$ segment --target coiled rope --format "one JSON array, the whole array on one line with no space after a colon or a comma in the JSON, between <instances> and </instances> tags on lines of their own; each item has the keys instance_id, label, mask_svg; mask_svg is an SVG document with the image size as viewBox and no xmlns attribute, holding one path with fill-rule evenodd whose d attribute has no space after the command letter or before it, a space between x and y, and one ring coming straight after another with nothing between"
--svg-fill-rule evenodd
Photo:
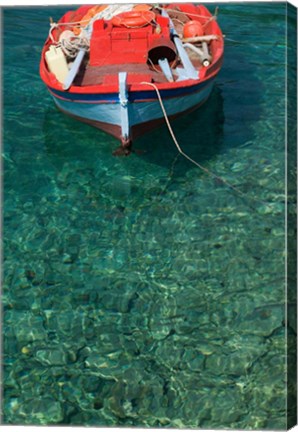
<instances>
[{"instance_id":1,"label":"coiled rope","mask_svg":"<svg viewBox=\"0 0 298 432\"><path fill-rule=\"evenodd\" d=\"M67 57L72 58L76 57L77 52L81 49L89 50L90 43L89 38L84 29L78 37L70 30L64 30L59 37L59 41L55 40L52 34L53 30L61 26L65 26L65 23L58 23L50 22L49 37L54 45L61 47ZM67 23L67 25L76 24L75 23Z\"/></svg>"},{"instance_id":2,"label":"coiled rope","mask_svg":"<svg viewBox=\"0 0 298 432\"><path fill-rule=\"evenodd\" d=\"M93 28L93 24L96 20L101 19L109 20L116 15L123 12L132 11L134 4L128 4L124 5L116 4L114 5L110 5L100 12L94 15L91 19L89 18L85 20L69 22L54 23L52 18L50 18L50 22L49 37L54 45L62 47L62 49L68 58L75 58L79 50L83 48L88 52L90 45L90 41ZM80 34L76 35L70 30L64 30L61 34L58 41L54 39L52 33L55 28L64 27L73 27L78 25L80 28Z\"/></svg>"},{"instance_id":3,"label":"coiled rope","mask_svg":"<svg viewBox=\"0 0 298 432\"><path fill-rule=\"evenodd\" d=\"M75 58L77 54L80 49L84 49L87 53L89 51L90 47L90 42L88 37L85 31L83 29L81 32L79 36L75 36L73 32L71 31L65 30L61 35L59 39L59 43L60 43L62 49L67 56L71 58Z\"/></svg>"}]
</instances>

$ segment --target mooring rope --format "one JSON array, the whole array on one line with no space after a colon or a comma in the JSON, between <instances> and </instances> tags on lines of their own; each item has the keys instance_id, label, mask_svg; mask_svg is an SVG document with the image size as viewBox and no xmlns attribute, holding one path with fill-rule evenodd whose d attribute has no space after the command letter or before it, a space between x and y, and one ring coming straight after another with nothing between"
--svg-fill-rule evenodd
<instances>
[{"instance_id":1,"label":"mooring rope","mask_svg":"<svg viewBox=\"0 0 298 432\"><path fill-rule=\"evenodd\" d=\"M154 88L156 92L163 114L169 131L179 153L192 163L210 176L214 178L221 183L225 184L227 186L243 197L251 200L260 204L270 206L274 203L262 200L248 195L232 184L221 177L215 174L211 171L206 168L186 154L181 148L172 129L170 122L159 91L156 85L152 83L146 82L139 83L143 85L148 85Z\"/></svg>"},{"instance_id":2,"label":"mooring rope","mask_svg":"<svg viewBox=\"0 0 298 432\"><path fill-rule=\"evenodd\" d=\"M152 87L153 87L156 92L162 111L169 131L172 138L177 148L179 153L203 171L214 178L220 182L225 184L243 196L245 196L245 194L239 189L221 177L215 174L200 164L185 153L181 148L177 140L172 128L169 120L159 91L156 85L152 83L146 82L141 82L142 85L148 85Z\"/></svg>"}]
</instances>

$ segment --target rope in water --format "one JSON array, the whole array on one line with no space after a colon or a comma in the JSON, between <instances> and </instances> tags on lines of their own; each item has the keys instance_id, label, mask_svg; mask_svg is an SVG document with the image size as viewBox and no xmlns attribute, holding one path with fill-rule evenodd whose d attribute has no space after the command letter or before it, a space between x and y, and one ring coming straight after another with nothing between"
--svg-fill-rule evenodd
<instances>
[{"instance_id":1,"label":"rope in water","mask_svg":"<svg viewBox=\"0 0 298 432\"><path fill-rule=\"evenodd\" d=\"M203 171L217 180L222 183L223 183L243 196L245 196L245 195L241 190L234 186L230 183L222 178L223 177L218 176L200 164L194 160L183 151L180 146L177 140L173 131L169 120L159 91L156 85L152 83L146 82L141 82L142 85L148 85L152 87L153 87L156 92L162 111L168 128L171 136L177 148L179 153Z\"/></svg>"},{"instance_id":2,"label":"rope in water","mask_svg":"<svg viewBox=\"0 0 298 432\"><path fill-rule=\"evenodd\" d=\"M156 85L152 83L146 82L139 83L143 85L148 85L154 88L156 92L163 114L169 131L172 138L176 146L179 153L192 163L210 176L214 178L221 183L224 184L230 188L243 197L263 205L270 206L272 205L272 202L268 202L248 195L221 177L215 174L194 160L183 151L180 146L177 140L173 131L169 120L159 91Z\"/></svg>"}]
</instances>

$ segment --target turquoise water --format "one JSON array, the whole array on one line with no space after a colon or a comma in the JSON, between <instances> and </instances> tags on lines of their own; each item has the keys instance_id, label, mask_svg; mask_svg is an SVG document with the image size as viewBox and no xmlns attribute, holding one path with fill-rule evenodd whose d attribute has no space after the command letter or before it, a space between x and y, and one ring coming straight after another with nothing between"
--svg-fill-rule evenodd
<instances>
[{"instance_id":1,"label":"turquoise water","mask_svg":"<svg viewBox=\"0 0 298 432\"><path fill-rule=\"evenodd\" d=\"M286 3L219 4L219 22L226 37L225 62L210 99L204 107L174 123L173 128L183 150L202 165L241 190L241 194L219 182L179 156L166 128L159 129L136 141L135 148L144 152L125 158L111 156L118 143L106 134L69 118L57 111L39 76L38 68L41 48L47 35L49 16L57 20L67 8L3 8L3 118L4 218L3 326L4 380L3 421L7 424L122 426L188 428L284 429L286 425L285 312L285 60L286 46L285 31ZM296 193L292 188L288 202Z\"/></svg>"}]
</instances>

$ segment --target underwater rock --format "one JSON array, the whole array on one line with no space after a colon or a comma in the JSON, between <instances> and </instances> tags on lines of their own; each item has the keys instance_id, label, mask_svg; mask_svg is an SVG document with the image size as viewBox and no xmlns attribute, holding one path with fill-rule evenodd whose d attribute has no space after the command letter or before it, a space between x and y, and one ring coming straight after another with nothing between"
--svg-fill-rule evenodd
<instances>
[{"instance_id":1,"label":"underwater rock","mask_svg":"<svg viewBox=\"0 0 298 432\"><path fill-rule=\"evenodd\" d=\"M20 407L19 396L17 397L10 397L6 395L5 400L2 406L3 413L5 417L3 419L5 424L15 424L15 420L16 412L19 408Z\"/></svg>"},{"instance_id":2,"label":"underwater rock","mask_svg":"<svg viewBox=\"0 0 298 432\"><path fill-rule=\"evenodd\" d=\"M236 162L229 168L234 172L244 172L245 168L246 168L246 164L245 164L241 162Z\"/></svg>"},{"instance_id":3,"label":"underwater rock","mask_svg":"<svg viewBox=\"0 0 298 432\"><path fill-rule=\"evenodd\" d=\"M231 387L224 389L219 386L213 386L209 388L206 388L204 393L199 400L198 416L200 420L199 425L204 420L204 427L209 428L216 423L220 427L232 427L233 423L237 421L243 414L248 412L247 404L245 402L244 398L239 389Z\"/></svg>"},{"instance_id":4,"label":"underwater rock","mask_svg":"<svg viewBox=\"0 0 298 432\"><path fill-rule=\"evenodd\" d=\"M6 325L11 325L14 330L15 336L19 343L21 343L24 345L29 342L32 342L38 340L42 340L46 339L46 333L45 329L43 325L43 320L41 316L35 315L27 311L12 310L5 313L5 319Z\"/></svg>"},{"instance_id":5,"label":"underwater rock","mask_svg":"<svg viewBox=\"0 0 298 432\"><path fill-rule=\"evenodd\" d=\"M31 281L36 277L36 275L35 271L31 270L32 269L29 269L25 270L25 275L28 280Z\"/></svg>"},{"instance_id":6,"label":"underwater rock","mask_svg":"<svg viewBox=\"0 0 298 432\"><path fill-rule=\"evenodd\" d=\"M130 296L120 295L117 293L113 293L111 292L106 294L101 298L101 302L103 306L106 310L117 311L122 313L126 313L130 310L129 309Z\"/></svg>"},{"instance_id":7,"label":"underwater rock","mask_svg":"<svg viewBox=\"0 0 298 432\"><path fill-rule=\"evenodd\" d=\"M201 354L200 350L188 349L186 349L182 357L182 361L186 363L187 367L192 371L198 372L203 370L204 368L205 356Z\"/></svg>"},{"instance_id":8,"label":"underwater rock","mask_svg":"<svg viewBox=\"0 0 298 432\"><path fill-rule=\"evenodd\" d=\"M206 369L210 370L210 373L217 375L224 375L241 376L247 374L248 370L252 365L254 361L258 360L258 356L252 352L242 349L232 353L226 354L218 352L211 355L206 358Z\"/></svg>"},{"instance_id":9,"label":"underwater rock","mask_svg":"<svg viewBox=\"0 0 298 432\"><path fill-rule=\"evenodd\" d=\"M262 215L282 215L284 211L284 203L282 202L271 202L273 203L264 204L260 205L257 211Z\"/></svg>"},{"instance_id":10,"label":"underwater rock","mask_svg":"<svg viewBox=\"0 0 298 432\"><path fill-rule=\"evenodd\" d=\"M115 416L119 419L123 419L127 416L121 400L122 396L123 395L120 394L112 396L107 400L107 402L109 408Z\"/></svg>"},{"instance_id":11,"label":"underwater rock","mask_svg":"<svg viewBox=\"0 0 298 432\"><path fill-rule=\"evenodd\" d=\"M169 334L170 336L171 329L171 325L164 325L164 323L160 323L159 326L157 324L153 325L151 323L150 327L151 333L154 340L161 340L165 339Z\"/></svg>"},{"instance_id":12,"label":"underwater rock","mask_svg":"<svg viewBox=\"0 0 298 432\"><path fill-rule=\"evenodd\" d=\"M267 337L273 333L277 328L281 327L283 322L284 316L284 306L276 304L277 305L272 305L256 307L253 311L249 313L238 321L238 331L244 334L249 334L259 336L263 336Z\"/></svg>"},{"instance_id":13,"label":"underwater rock","mask_svg":"<svg viewBox=\"0 0 298 432\"><path fill-rule=\"evenodd\" d=\"M63 365L67 364L68 358L68 356L66 352L61 348L46 348L48 349L37 350L35 356L38 361L42 364L44 365L55 366Z\"/></svg>"},{"instance_id":14,"label":"underwater rock","mask_svg":"<svg viewBox=\"0 0 298 432\"><path fill-rule=\"evenodd\" d=\"M63 258L62 260L64 264L70 264L74 263L75 259L75 257L73 255L65 254L64 253Z\"/></svg>"},{"instance_id":15,"label":"underwater rock","mask_svg":"<svg viewBox=\"0 0 298 432\"><path fill-rule=\"evenodd\" d=\"M103 356L102 354L96 352L92 352L86 359L84 363L86 368L90 368L91 371L96 375L104 379L117 381L117 377L121 372L121 368L118 359L111 359L107 356Z\"/></svg>"},{"instance_id":16,"label":"underwater rock","mask_svg":"<svg viewBox=\"0 0 298 432\"><path fill-rule=\"evenodd\" d=\"M182 363L182 357L184 352L184 348L182 344L181 345L175 341L175 343L169 338L164 341L160 342L158 347L155 352L155 354L160 364L164 365L170 369L175 368L180 368Z\"/></svg>"},{"instance_id":17,"label":"underwater rock","mask_svg":"<svg viewBox=\"0 0 298 432\"><path fill-rule=\"evenodd\" d=\"M59 279L57 274L54 270L50 269L45 270L44 279L45 282L48 286L55 285L59 282Z\"/></svg>"},{"instance_id":18,"label":"underwater rock","mask_svg":"<svg viewBox=\"0 0 298 432\"><path fill-rule=\"evenodd\" d=\"M36 398L24 400L18 400L19 406L15 411L15 423L35 424L42 425L55 424L61 422L63 419L63 410L61 404L53 398L40 396L39 398Z\"/></svg>"},{"instance_id":19,"label":"underwater rock","mask_svg":"<svg viewBox=\"0 0 298 432\"><path fill-rule=\"evenodd\" d=\"M71 309L66 309L68 310L63 310L59 311L56 315L57 325L57 330L64 336L68 337L72 335L76 335L76 339L79 339L83 334L83 320L84 318L82 313L75 311Z\"/></svg>"},{"instance_id":20,"label":"underwater rock","mask_svg":"<svg viewBox=\"0 0 298 432\"><path fill-rule=\"evenodd\" d=\"M216 421L217 424L221 426L218 427L233 427L233 423L234 425L241 417L241 413L243 412L243 408L240 413L236 406L234 405L230 406L232 407L226 408L225 406L223 407L214 408L211 413L213 423Z\"/></svg>"}]
</instances>

